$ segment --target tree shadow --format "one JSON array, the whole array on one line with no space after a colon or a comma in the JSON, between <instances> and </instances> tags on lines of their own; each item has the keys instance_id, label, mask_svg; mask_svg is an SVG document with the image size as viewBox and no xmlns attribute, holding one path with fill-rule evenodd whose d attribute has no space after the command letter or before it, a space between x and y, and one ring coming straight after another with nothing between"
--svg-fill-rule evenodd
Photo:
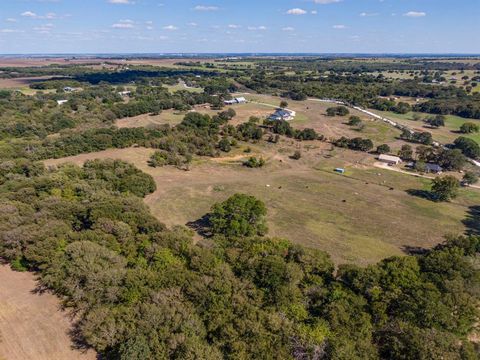
<instances>
[{"instance_id":1,"label":"tree shadow","mask_svg":"<svg viewBox=\"0 0 480 360\"><path fill-rule=\"evenodd\" d=\"M466 219L462 220L462 222L467 228L466 234L471 235L480 235L480 205L476 205L475 206L471 206L468 210Z\"/></svg>"},{"instance_id":2,"label":"tree shadow","mask_svg":"<svg viewBox=\"0 0 480 360\"><path fill-rule=\"evenodd\" d=\"M417 197L432 201L436 201L435 197L434 196L431 192L426 190L413 189L409 189L405 191L408 193L406 194Z\"/></svg>"},{"instance_id":3,"label":"tree shadow","mask_svg":"<svg viewBox=\"0 0 480 360\"><path fill-rule=\"evenodd\" d=\"M189 222L185 225L189 228L193 230L198 234L203 237L209 237L213 236L210 230L209 223L210 214L206 214L199 219L191 222Z\"/></svg>"},{"instance_id":4,"label":"tree shadow","mask_svg":"<svg viewBox=\"0 0 480 360\"><path fill-rule=\"evenodd\" d=\"M88 351L92 350L92 347L87 344L82 334L80 323L78 320L77 322L75 322L71 329L70 329L68 334L72 341L72 345L71 348L78 351L82 353L86 353ZM105 359L101 355L97 353L96 355L96 359L98 360Z\"/></svg>"},{"instance_id":5,"label":"tree shadow","mask_svg":"<svg viewBox=\"0 0 480 360\"><path fill-rule=\"evenodd\" d=\"M401 249L405 254L410 255L423 255L427 253L428 251L429 250L422 247L406 245L405 245L401 247Z\"/></svg>"}]
</instances>

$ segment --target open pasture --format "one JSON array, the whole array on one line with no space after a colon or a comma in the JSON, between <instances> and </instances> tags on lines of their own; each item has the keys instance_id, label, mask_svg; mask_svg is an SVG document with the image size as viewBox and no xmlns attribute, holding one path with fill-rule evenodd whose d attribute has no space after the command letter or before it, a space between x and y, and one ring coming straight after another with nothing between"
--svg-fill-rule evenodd
<instances>
[{"instance_id":1,"label":"open pasture","mask_svg":"<svg viewBox=\"0 0 480 360\"><path fill-rule=\"evenodd\" d=\"M445 115L445 127L435 128L431 128L421 120L414 120L413 117L415 113L413 111L406 114L399 114L392 112L385 112L376 110L372 110L373 112L405 125L417 131L426 131L431 132L434 139L442 143L452 143L458 136L464 136L474 140L480 144L480 133L466 134L459 133L459 129L464 122L472 122L480 124L480 119L468 119L453 115ZM423 119L434 115L426 113L416 113Z\"/></svg>"},{"instance_id":2,"label":"open pasture","mask_svg":"<svg viewBox=\"0 0 480 360\"><path fill-rule=\"evenodd\" d=\"M153 150L141 148L117 149L60 159L45 161L48 166L71 162L81 165L85 160L99 158L113 158L128 161L153 176L157 184L157 191L144 199L155 216L169 226L196 221L209 211L214 203L224 200L234 193L241 192L254 195L265 202L269 211L268 222L271 236L285 237L304 245L328 251L337 263L369 264L392 255L400 255L409 248L430 247L443 241L445 235L464 233L475 220L474 206L480 202L480 192L473 189L462 189L459 197L451 203L434 203L428 200L407 194L407 190L428 190L429 180L372 167L374 159L368 154L336 149L332 151L323 143L299 143L284 139L279 145L252 145L252 154L245 154L240 147L224 158L210 159L196 159L188 172L171 167L151 168L146 164ZM263 156L267 161L267 167L260 169L247 169L241 165L242 160L252 155ZM302 159L297 161L288 158L296 148L302 151ZM342 176L332 172L335 167L346 167L346 174Z\"/></svg>"}]
</instances>

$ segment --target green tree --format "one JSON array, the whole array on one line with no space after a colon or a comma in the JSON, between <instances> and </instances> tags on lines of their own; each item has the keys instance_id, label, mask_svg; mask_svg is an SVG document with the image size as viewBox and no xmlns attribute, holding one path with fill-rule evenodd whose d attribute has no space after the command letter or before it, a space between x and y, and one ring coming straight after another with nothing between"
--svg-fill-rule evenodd
<instances>
[{"instance_id":1,"label":"green tree","mask_svg":"<svg viewBox=\"0 0 480 360\"><path fill-rule=\"evenodd\" d=\"M425 124L426 123L432 127L437 128L443 126L445 126L445 117L442 115L438 115L434 117L430 117L425 120Z\"/></svg>"},{"instance_id":2,"label":"green tree","mask_svg":"<svg viewBox=\"0 0 480 360\"><path fill-rule=\"evenodd\" d=\"M348 125L353 126L357 126L361 124L362 123L361 118L355 115L351 115L348 122Z\"/></svg>"},{"instance_id":3,"label":"green tree","mask_svg":"<svg viewBox=\"0 0 480 360\"><path fill-rule=\"evenodd\" d=\"M438 201L448 201L454 198L458 195L459 181L455 177L451 176L446 176L444 177L437 177L432 180L432 184L431 191L434 198Z\"/></svg>"},{"instance_id":4,"label":"green tree","mask_svg":"<svg viewBox=\"0 0 480 360\"><path fill-rule=\"evenodd\" d=\"M462 124L459 131L465 134L475 133L479 132L480 128L478 124L471 122L467 122L463 124Z\"/></svg>"},{"instance_id":5,"label":"green tree","mask_svg":"<svg viewBox=\"0 0 480 360\"><path fill-rule=\"evenodd\" d=\"M267 228L265 218L267 212L264 203L254 197L243 194L235 194L224 202L215 204L212 208L209 218L210 227L213 234L222 234L226 236L243 236L262 235L267 232Z\"/></svg>"},{"instance_id":6,"label":"green tree","mask_svg":"<svg viewBox=\"0 0 480 360\"><path fill-rule=\"evenodd\" d=\"M463 184L468 186L469 185L475 184L478 180L479 178L477 174L473 172L469 171L467 171L464 175L462 179L462 182Z\"/></svg>"},{"instance_id":7,"label":"green tree","mask_svg":"<svg viewBox=\"0 0 480 360\"><path fill-rule=\"evenodd\" d=\"M386 154L391 152L391 150L388 144L383 144L378 146L376 151L377 151L378 154Z\"/></svg>"},{"instance_id":8,"label":"green tree","mask_svg":"<svg viewBox=\"0 0 480 360\"><path fill-rule=\"evenodd\" d=\"M402 160L407 161L412 160L413 158L413 150L411 146L407 144L403 144L401 148L398 153L398 155Z\"/></svg>"}]
</instances>

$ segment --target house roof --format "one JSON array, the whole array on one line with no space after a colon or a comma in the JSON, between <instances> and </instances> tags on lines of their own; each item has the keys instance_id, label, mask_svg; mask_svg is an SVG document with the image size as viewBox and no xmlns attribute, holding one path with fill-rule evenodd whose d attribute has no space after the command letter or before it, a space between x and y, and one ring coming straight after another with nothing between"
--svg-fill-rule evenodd
<instances>
[{"instance_id":1,"label":"house roof","mask_svg":"<svg viewBox=\"0 0 480 360\"><path fill-rule=\"evenodd\" d=\"M389 161L396 162L401 162L401 159L399 157L395 156L388 155L384 154L382 154L379 156L379 160Z\"/></svg>"},{"instance_id":2,"label":"house roof","mask_svg":"<svg viewBox=\"0 0 480 360\"><path fill-rule=\"evenodd\" d=\"M439 172L443 170L443 169L440 165L431 163L426 163L428 164L425 164L426 169L430 171L437 171Z\"/></svg>"}]
</instances>

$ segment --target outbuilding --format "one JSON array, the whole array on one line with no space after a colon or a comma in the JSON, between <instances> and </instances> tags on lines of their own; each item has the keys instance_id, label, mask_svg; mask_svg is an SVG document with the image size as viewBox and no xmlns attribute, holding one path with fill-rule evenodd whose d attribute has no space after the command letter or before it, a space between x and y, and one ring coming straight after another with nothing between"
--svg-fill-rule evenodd
<instances>
[{"instance_id":1,"label":"outbuilding","mask_svg":"<svg viewBox=\"0 0 480 360\"><path fill-rule=\"evenodd\" d=\"M428 163L426 164L425 165L425 171L428 173L433 173L438 174L442 172L443 172L443 168L440 165L432 163Z\"/></svg>"},{"instance_id":2,"label":"outbuilding","mask_svg":"<svg viewBox=\"0 0 480 360\"><path fill-rule=\"evenodd\" d=\"M379 161L386 163L390 165L397 165L403 161L399 158L400 157L394 156L383 154L381 154L378 158Z\"/></svg>"},{"instance_id":3,"label":"outbuilding","mask_svg":"<svg viewBox=\"0 0 480 360\"><path fill-rule=\"evenodd\" d=\"M226 100L225 99L224 104L229 105L239 104L246 103L247 101L245 97L238 97L231 100Z\"/></svg>"}]
</instances>

